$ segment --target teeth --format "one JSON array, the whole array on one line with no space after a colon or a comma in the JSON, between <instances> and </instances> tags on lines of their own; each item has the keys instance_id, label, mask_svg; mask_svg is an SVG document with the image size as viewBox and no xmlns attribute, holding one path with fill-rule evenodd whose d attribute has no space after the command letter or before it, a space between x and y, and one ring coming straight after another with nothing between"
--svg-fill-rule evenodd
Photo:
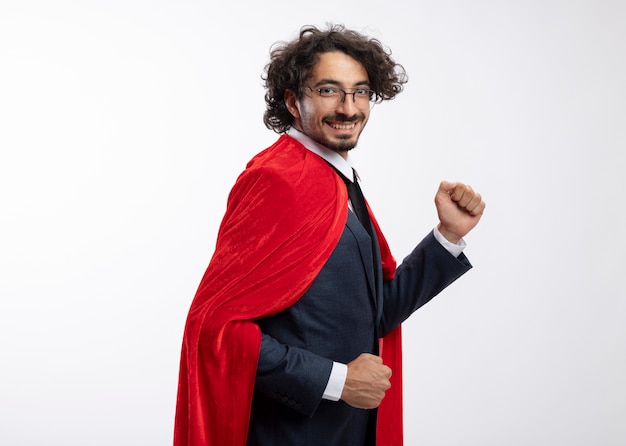
<instances>
[{"instance_id":1,"label":"teeth","mask_svg":"<svg viewBox=\"0 0 626 446\"><path fill-rule=\"evenodd\" d=\"M355 124L356 123L344 124L339 124L333 123L335 124L328 124L332 127L336 129L348 130L354 128Z\"/></svg>"}]
</instances>

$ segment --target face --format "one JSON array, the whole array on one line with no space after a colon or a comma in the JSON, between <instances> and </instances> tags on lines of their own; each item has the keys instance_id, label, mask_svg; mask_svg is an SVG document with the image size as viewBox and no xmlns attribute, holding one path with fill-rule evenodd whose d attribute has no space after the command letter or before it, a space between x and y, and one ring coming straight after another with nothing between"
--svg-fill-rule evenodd
<instances>
[{"instance_id":1,"label":"face","mask_svg":"<svg viewBox=\"0 0 626 446\"><path fill-rule=\"evenodd\" d=\"M317 89L323 87L337 87L352 92L356 88L369 89L369 80L366 70L360 62L342 52L329 52L320 54L318 63L313 69L310 77L302 87L303 91L302 98L298 99L295 93L289 90L285 94L285 100L289 110L295 118L293 126L314 140L346 157L348 151L355 147L359 137L369 117L369 103L356 105L351 94L347 94L342 102L332 105L318 94Z\"/></svg>"}]
</instances>

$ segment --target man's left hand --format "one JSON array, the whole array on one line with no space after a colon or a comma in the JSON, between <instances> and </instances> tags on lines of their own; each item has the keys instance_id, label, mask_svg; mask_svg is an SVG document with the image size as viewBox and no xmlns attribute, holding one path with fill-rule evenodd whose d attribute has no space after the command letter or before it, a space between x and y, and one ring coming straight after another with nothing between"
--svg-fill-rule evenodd
<instances>
[{"instance_id":1,"label":"man's left hand","mask_svg":"<svg viewBox=\"0 0 626 446\"><path fill-rule=\"evenodd\" d=\"M478 224L486 206L480 194L476 192L468 185L462 183L442 181L435 197L435 202L440 222L438 228L442 235L449 241L453 243L457 243Z\"/></svg>"}]
</instances>

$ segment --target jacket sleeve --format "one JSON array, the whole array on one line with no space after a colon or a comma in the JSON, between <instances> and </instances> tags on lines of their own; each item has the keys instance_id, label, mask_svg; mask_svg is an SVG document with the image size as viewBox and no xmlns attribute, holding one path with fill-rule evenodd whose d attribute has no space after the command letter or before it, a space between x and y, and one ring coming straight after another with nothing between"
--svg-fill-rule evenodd
<instances>
[{"instance_id":1,"label":"jacket sleeve","mask_svg":"<svg viewBox=\"0 0 626 446\"><path fill-rule=\"evenodd\" d=\"M383 311L378 334L383 337L404 321L415 311L428 302L445 288L473 267L463 253L458 257L454 257L437 241L431 231L403 261L396 271L394 278L383 285L384 298Z\"/></svg>"},{"instance_id":2,"label":"jacket sleeve","mask_svg":"<svg viewBox=\"0 0 626 446\"><path fill-rule=\"evenodd\" d=\"M255 388L267 397L283 404L307 416L312 416L318 407L329 379L333 364L332 360L322 357L304 349L283 344L267 334L262 334L262 338L259 359L257 368Z\"/></svg>"}]
</instances>

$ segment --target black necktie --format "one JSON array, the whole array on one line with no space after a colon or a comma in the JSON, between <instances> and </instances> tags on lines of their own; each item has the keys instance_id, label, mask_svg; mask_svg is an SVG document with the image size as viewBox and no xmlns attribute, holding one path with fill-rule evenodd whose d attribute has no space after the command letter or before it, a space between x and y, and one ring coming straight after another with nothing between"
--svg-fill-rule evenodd
<instances>
[{"instance_id":1,"label":"black necktie","mask_svg":"<svg viewBox=\"0 0 626 446\"><path fill-rule=\"evenodd\" d=\"M354 181L349 181L344 177L348 192L348 195L352 205L353 210L359 220L370 236L372 238L372 227L364 196L356 178L356 174L353 169Z\"/></svg>"},{"instance_id":2,"label":"black necktie","mask_svg":"<svg viewBox=\"0 0 626 446\"><path fill-rule=\"evenodd\" d=\"M337 169L329 163L344 181L346 185L348 194L352 207L352 209L357 217L372 239L373 241L372 226L364 196L357 180L356 171L352 170L354 181L350 180Z\"/></svg>"},{"instance_id":3,"label":"black necktie","mask_svg":"<svg viewBox=\"0 0 626 446\"><path fill-rule=\"evenodd\" d=\"M352 208L358 219L369 235L371 240L372 260L375 258L376 247L375 246L376 242L373 233L373 228L363 193L358 183L356 173L353 168L353 175L354 181L351 181L336 168L332 164L328 163L338 174L345 182ZM378 284L378 269L374 266L374 271L375 283Z\"/></svg>"}]
</instances>

